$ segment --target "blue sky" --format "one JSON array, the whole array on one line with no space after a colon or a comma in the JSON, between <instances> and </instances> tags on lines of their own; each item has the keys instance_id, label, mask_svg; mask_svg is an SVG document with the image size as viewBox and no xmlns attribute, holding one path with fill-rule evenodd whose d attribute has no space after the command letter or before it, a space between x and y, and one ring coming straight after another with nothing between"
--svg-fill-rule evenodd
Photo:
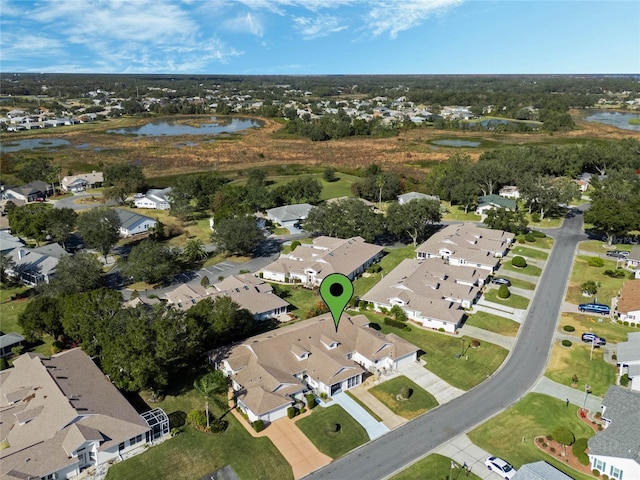
<instances>
[{"instance_id":1,"label":"blue sky","mask_svg":"<svg viewBox=\"0 0 640 480\"><path fill-rule=\"evenodd\" d=\"M144 73L211 74L427 74L610 73L640 73L640 0L507 0L111 0L60 0L56 1L0 0L0 70L7 72Z\"/></svg>"}]
</instances>

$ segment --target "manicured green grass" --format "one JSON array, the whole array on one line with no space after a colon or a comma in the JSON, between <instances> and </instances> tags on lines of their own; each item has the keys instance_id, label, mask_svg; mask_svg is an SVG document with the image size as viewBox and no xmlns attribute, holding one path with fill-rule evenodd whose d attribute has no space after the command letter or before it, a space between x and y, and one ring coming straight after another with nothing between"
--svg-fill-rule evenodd
<instances>
[{"instance_id":1,"label":"manicured green grass","mask_svg":"<svg viewBox=\"0 0 640 480\"><path fill-rule=\"evenodd\" d=\"M18 317L26 309L29 299L10 300L13 295L19 294L25 292L29 288L22 286L6 286L3 284L0 290L0 330L5 334L15 332L23 335L24 331L18 322ZM44 335L42 341L34 345L25 345L25 351L30 351L48 356L51 352L51 347L54 339L48 335Z\"/></svg>"},{"instance_id":2,"label":"manicured green grass","mask_svg":"<svg viewBox=\"0 0 640 480\"><path fill-rule=\"evenodd\" d=\"M400 248L385 248L385 255L378 264L383 268L381 272L358 278L353 283L355 296L362 296L381 280L383 276L387 274L397 266L402 260L416 257L414 245L408 245Z\"/></svg>"},{"instance_id":3,"label":"manicured green grass","mask_svg":"<svg viewBox=\"0 0 640 480\"><path fill-rule=\"evenodd\" d=\"M447 209L446 213L442 214L442 220L447 221L471 221L476 222L481 220L480 216L476 214L471 210L467 213L464 212L464 208L460 208L459 206L448 207L450 206L443 204Z\"/></svg>"},{"instance_id":4,"label":"manicured green grass","mask_svg":"<svg viewBox=\"0 0 640 480\"><path fill-rule=\"evenodd\" d=\"M337 172L335 173L336 181L332 182L326 182L323 178L323 172L317 173L307 173L292 175L270 175L265 179L270 183L269 188L273 188L290 182L300 176L311 177L319 181L323 188L320 197L321 201L333 198L348 197L354 197L350 186L361 178L353 175ZM246 184L246 179L240 179L232 182L233 184L240 185Z\"/></svg>"},{"instance_id":5,"label":"manicured green grass","mask_svg":"<svg viewBox=\"0 0 640 480\"><path fill-rule=\"evenodd\" d=\"M465 324L490 331L496 333L513 337L516 336L520 325L514 321L500 316L491 314L483 311L479 311L469 316L465 323Z\"/></svg>"},{"instance_id":6,"label":"manicured green grass","mask_svg":"<svg viewBox=\"0 0 640 480\"><path fill-rule=\"evenodd\" d=\"M527 275L534 276L540 276L542 272L542 269L536 266L527 264L527 266L523 268L515 267L512 265L511 260L507 260L501 264L501 268L507 270L520 273Z\"/></svg>"},{"instance_id":7,"label":"manicured green grass","mask_svg":"<svg viewBox=\"0 0 640 480\"><path fill-rule=\"evenodd\" d=\"M500 276L501 278L505 278L511 281L512 286L518 288L528 290L534 290L536 285L533 283L507 276L501 275Z\"/></svg>"},{"instance_id":8,"label":"manicured green grass","mask_svg":"<svg viewBox=\"0 0 640 480\"><path fill-rule=\"evenodd\" d=\"M525 242L524 244L520 244L517 240L524 239L524 235L520 235L516 236L517 245L532 245L538 247L538 248L551 249L553 245L554 239L548 236L543 238L536 237L535 243Z\"/></svg>"},{"instance_id":9,"label":"manicured green grass","mask_svg":"<svg viewBox=\"0 0 640 480\"><path fill-rule=\"evenodd\" d=\"M530 393L513 406L492 418L468 434L473 443L494 455L499 456L512 464L519 469L523 464L542 460L552 464L577 480L587 480L592 477L580 473L568 468L565 464L539 450L534 444L534 437L544 435L550 435L557 426L564 426L570 429L577 438L590 438L595 432L577 417L575 406L571 405L567 408L565 402L539 393Z\"/></svg>"},{"instance_id":10,"label":"manicured green grass","mask_svg":"<svg viewBox=\"0 0 640 480\"><path fill-rule=\"evenodd\" d=\"M562 312L560 321L559 330L566 334L562 328L566 325L573 325L576 329L575 335L580 336L582 333L591 331L604 338L610 343L618 343L627 341L627 333L640 331L637 327L625 326L621 323L616 323L605 317L601 317L595 314L585 314ZM599 317L603 319L603 322L598 322Z\"/></svg>"},{"instance_id":11,"label":"manicured green grass","mask_svg":"<svg viewBox=\"0 0 640 480\"><path fill-rule=\"evenodd\" d=\"M369 438L364 428L354 419L339 405L333 405L327 408L319 406L315 408L310 415L297 421L296 424L301 430L321 452L335 459L347 453L357 447L369 441ZM337 433L328 432L328 427L333 424L340 424L340 429Z\"/></svg>"},{"instance_id":12,"label":"manicured green grass","mask_svg":"<svg viewBox=\"0 0 640 480\"><path fill-rule=\"evenodd\" d=\"M596 296L599 302L610 306L611 298L617 296L624 282L625 278L612 278L603 274L606 269L616 270L616 262L612 260L604 260L604 267L593 267L588 264L589 256L580 255L576 257L569 283L566 301L576 304L592 302L594 297L584 297L582 294L581 284L588 280L593 280L599 283Z\"/></svg>"},{"instance_id":13,"label":"manicured green grass","mask_svg":"<svg viewBox=\"0 0 640 480\"><path fill-rule=\"evenodd\" d=\"M545 375L552 380L564 385L571 385L574 373L578 376L578 390L584 391L584 385L590 385L593 395L604 395L611 384L615 384L616 372L616 367L603 360L603 349L594 347L592 361L590 358L591 346L582 342L578 336L571 347L564 347L559 342L555 342Z\"/></svg>"},{"instance_id":14,"label":"manicured green grass","mask_svg":"<svg viewBox=\"0 0 640 480\"><path fill-rule=\"evenodd\" d=\"M518 245L511 249L511 255L519 255L525 257L542 260L546 260L548 257L548 253L538 250L530 248L523 246Z\"/></svg>"},{"instance_id":15,"label":"manicured green grass","mask_svg":"<svg viewBox=\"0 0 640 480\"><path fill-rule=\"evenodd\" d=\"M278 290L283 290L288 292L288 295L283 298L294 307L289 311L301 318L306 318L304 314L314 307L320 302L322 303L322 300L318 292L318 289L313 290L305 288L299 285L278 285Z\"/></svg>"},{"instance_id":16,"label":"manicured green grass","mask_svg":"<svg viewBox=\"0 0 640 480\"><path fill-rule=\"evenodd\" d=\"M534 222L531 220L531 216L527 214L526 217L529 221L528 227L533 229L540 228L557 228L561 226L564 219L564 216L556 217L546 217L539 222Z\"/></svg>"},{"instance_id":17,"label":"manicured green grass","mask_svg":"<svg viewBox=\"0 0 640 480\"><path fill-rule=\"evenodd\" d=\"M502 364L509 351L499 346L482 341L480 348L474 349L469 348L469 343L474 339L466 336L459 337L423 329L411 323L411 331L397 329L383 324L383 316L366 311L367 317L384 333L392 332L419 347L424 353L421 358L428 362L425 367L452 385L463 390L467 390L482 382ZM456 357L462 354L463 340L465 357L461 358Z\"/></svg>"},{"instance_id":18,"label":"manicured green grass","mask_svg":"<svg viewBox=\"0 0 640 480\"><path fill-rule=\"evenodd\" d=\"M466 471L461 468L461 465L454 461L458 468L451 469L452 459L438 454L432 454L415 463L398 474L391 477L391 480L480 480L480 477L472 473L466 474Z\"/></svg>"},{"instance_id":19,"label":"manicured green grass","mask_svg":"<svg viewBox=\"0 0 640 480\"><path fill-rule=\"evenodd\" d=\"M497 303L503 305L518 309L526 309L529 304L529 300L526 298L512 293L507 299L503 299L497 296L498 289L489 289L484 294L484 298L488 301Z\"/></svg>"},{"instance_id":20,"label":"manicured green grass","mask_svg":"<svg viewBox=\"0 0 640 480\"><path fill-rule=\"evenodd\" d=\"M588 240L588 241L579 242L578 249L581 250L598 254L606 254L607 251L615 249L624 250L629 250L631 246L622 244L620 245L613 245L607 248L607 243L597 240Z\"/></svg>"},{"instance_id":21,"label":"manicured green grass","mask_svg":"<svg viewBox=\"0 0 640 480\"><path fill-rule=\"evenodd\" d=\"M363 402L355 395L350 391L346 391L345 393L353 400L357 403L371 416L377 421L379 422L384 421Z\"/></svg>"},{"instance_id":22,"label":"manicured green grass","mask_svg":"<svg viewBox=\"0 0 640 480\"><path fill-rule=\"evenodd\" d=\"M438 406L437 400L428 392L405 376L399 376L388 380L370 389L369 392L384 404L392 411L403 418L412 419ZM408 399L398 397L403 387L411 389L412 393Z\"/></svg>"}]
</instances>

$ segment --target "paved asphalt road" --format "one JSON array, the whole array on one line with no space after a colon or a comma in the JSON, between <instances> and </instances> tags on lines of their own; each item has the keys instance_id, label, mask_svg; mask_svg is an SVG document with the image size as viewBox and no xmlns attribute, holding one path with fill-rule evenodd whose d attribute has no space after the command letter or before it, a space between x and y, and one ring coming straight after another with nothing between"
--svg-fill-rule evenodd
<instances>
[{"instance_id":1,"label":"paved asphalt road","mask_svg":"<svg viewBox=\"0 0 640 480\"><path fill-rule=\"evenodd\" d=\"M564 296L577 243L587 238L582 229L582 213L568 215L562 228L548 231L555 237L555 244L537 290L526 320L521 328L516 345L504 366L489 379L465 394L447 403L369 443L306 477L307 480L334 479L380 480L396 472L457 435L469 430L515 403L531 389L544 370L549 356L555 327Z\"/></svg>"}]
</instances>

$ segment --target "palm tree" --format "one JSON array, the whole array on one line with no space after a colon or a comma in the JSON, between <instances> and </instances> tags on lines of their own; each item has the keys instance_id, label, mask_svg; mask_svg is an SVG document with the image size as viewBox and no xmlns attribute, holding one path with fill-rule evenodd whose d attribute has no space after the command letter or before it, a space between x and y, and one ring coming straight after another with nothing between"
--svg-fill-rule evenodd
<instances>
[{"instance_id":1,"label":"palm tree","mask_svg":"<svg viewBox=\"0 0 640 480\"><path fill-rule=\"evenodd\" d=\"M191 239L187 241L187 242L182 252L182 257L189 263L198 261L206 259L208 256L203 244L199 239Z\"/></svg>"},{"instance_id":2,"label":"palm tree","mask_svg":"<svg viewBox=\"0 0 640 480\"><path fill-rule=\"evenodd\" d=\"M206 374L195 381L194 382L194 388L202 395L205 400L205 407L207 422L207 428L210 428L209 409L209 400L215 400L215 396L226 393L228 388L227 380L221 370L216 370Z\"/></svg>"}]
</instances>

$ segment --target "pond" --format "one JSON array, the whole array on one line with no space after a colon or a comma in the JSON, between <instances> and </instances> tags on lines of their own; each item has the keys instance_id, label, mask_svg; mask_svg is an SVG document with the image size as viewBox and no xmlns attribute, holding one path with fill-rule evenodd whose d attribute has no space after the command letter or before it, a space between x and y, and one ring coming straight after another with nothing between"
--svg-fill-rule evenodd
<instances>
[{"instance_id":1,"label":"pond","mask_svg":"<svg viewBox=\"0 0 640 480\"><path fill-rule=\"evenodd\" d=\"M440 140L436 140L429 143L442 146L455 147L478 147L481 142L477 141L471 141L455 139L444 139Z\"/></svg>"},{"instance_id":2,"label":"pond","mask_svg":"<svg viewBox=\"0 0 640 480\"><path fill-rule=\"evenodd\" d=\"M245 118L227 118L219 120L215 117L211 117L210 121L202 123L198 125L188 125L175 120L160 120L151 122L141 126L107 130L107 133L111 133L125 135L150 136L150 137L161 136L194 135L214 135L224 133L229 133L238 132L252 128L259 128L263 126L263 122L255 119Z\"/></svg>"},{"instance_id":3,"label":"pond","mask_svg":"<svg viewBox=\"0 0 640 480\"><path fill-rule=\"evenodd\" d=\"M640 114L636 113L618 112L601 111L587 115L585 118L586 121L604 124L627 130L640 131L640 124L630 124L629 121L633 119L640 119Z\"/></svg>"},{"instance_id":4,"label":"pond","mask_svg":"<svg viewBox=\"0 0 640 480\"><path fill-rule=\"evenodd\" d=\"M68 145L70 142L66 140L57 138L30 138L32 139L16 140L0 143L0 151L8 153L9 152L14 152L22 150L28 150L41 149L46 150Z\"/></svg>"}]
</instances>

